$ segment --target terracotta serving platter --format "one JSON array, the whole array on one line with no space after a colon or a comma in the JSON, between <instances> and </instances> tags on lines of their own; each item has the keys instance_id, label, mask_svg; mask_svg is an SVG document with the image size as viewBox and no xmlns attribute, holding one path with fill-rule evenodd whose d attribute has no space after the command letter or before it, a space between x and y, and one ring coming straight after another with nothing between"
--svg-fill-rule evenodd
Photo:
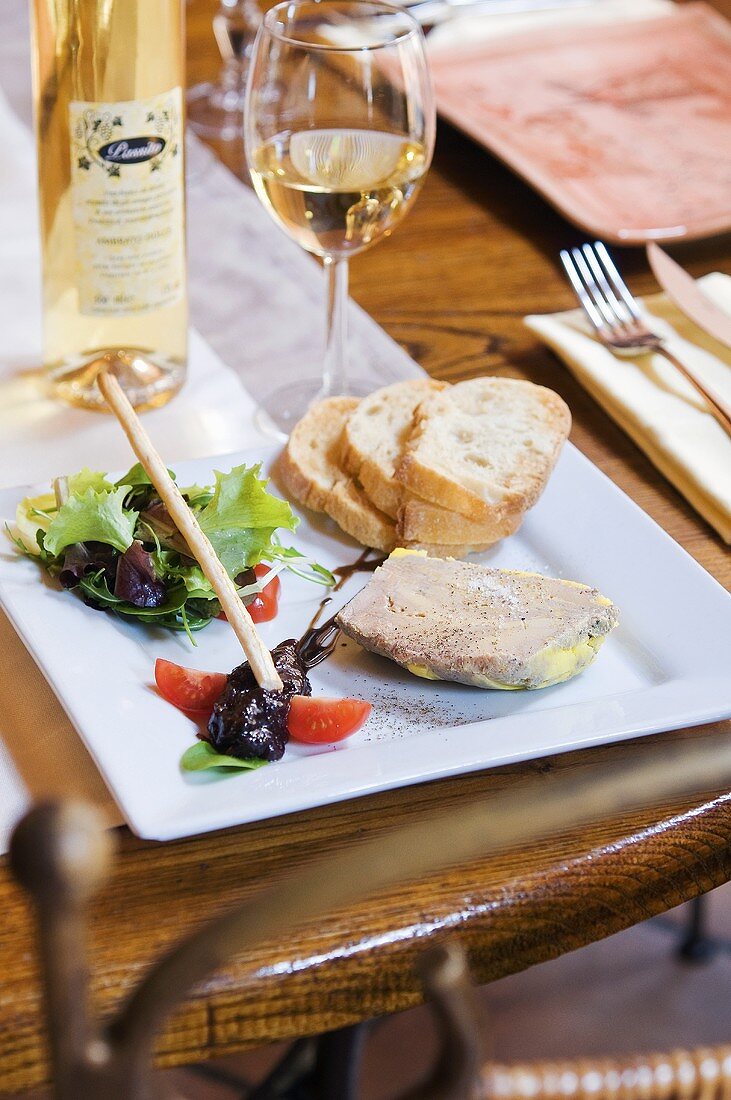
<instances>
[{"instance_id":1,"label":"terracotta serving platter","mask_svg":"<svg viewBox=\"0 0 731 1100\"><path fill-rule=\"evenodd\" d=\"M431 56L439 113L517 171L568 219L591 234L619 244L642 244L649 240L699 239L731 229L731 25L704 3L692 3L666 16L630 23L554 29L515 35L486 43L435 50Z\"/></svg>"}]
</instances>

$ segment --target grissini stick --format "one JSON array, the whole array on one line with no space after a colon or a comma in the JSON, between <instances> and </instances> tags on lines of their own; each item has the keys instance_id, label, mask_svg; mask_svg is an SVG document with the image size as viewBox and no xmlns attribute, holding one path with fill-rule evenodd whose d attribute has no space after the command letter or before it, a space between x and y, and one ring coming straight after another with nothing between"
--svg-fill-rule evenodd
<instances>
[{"instance_id":1,"label":"grissini stick","mask_svg":"<svg viewBox=\"0 0 731 1100\"><path fill-rule=\"evenodd\" d=\"M167 508L170 515L212 586L241 645L259 686L268 690L281 690L283 685L275 667L270 652L261 639L237 592L234 584L216 554L211 544L169 473L165 464L153 445L116 377L105 370L98 375L97 381L102 394L119 421L135 454Z\"/></svg>"}]
</instances>

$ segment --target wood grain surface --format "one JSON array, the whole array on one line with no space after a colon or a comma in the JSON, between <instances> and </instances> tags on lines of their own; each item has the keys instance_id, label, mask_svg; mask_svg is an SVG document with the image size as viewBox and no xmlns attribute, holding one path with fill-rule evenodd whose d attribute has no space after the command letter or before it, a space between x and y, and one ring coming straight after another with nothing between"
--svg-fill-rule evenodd
<instances>
[{"instance_id":1,"label":"wood grain surface","mask_svg":"<svg viewBox=\"0 0 731 1100\"><path fill-rule=\"evenodd\" d=\"M421 1000L413 963L428 938L454 934L466 945L477 977L485 982L563 953L637 923L731 878L731 794L710 789L701 797L654 805L621 820L607 820L404 887L342 912L240 959L204 983L171 1022L158 1047L161 1063L193 1062L271 1040L309 1034L411 1006ZM447 126L440 125L436 159L421 198L390 241L353 261L352 295L436 377L453 380L489 373L530 379L558 390L573 411L573 441L722 583L731 583L729 550L521 323L523 314L569 308L575 303L559 269L557 249L581 237L509 171ZM538 775L547 781L566 768L589 774L614 759L646 760L670 741L702 739L720 726L689 730L408 788L165 846L142 842L120 829L120 852L111 881L92 907L90 952L96 1004L103 1013L123 999L150 963L188 931L308 859L404 822L428 818L434 807L485 799ZM26 901L0 860L0 1092L13 1092L46 1080L33 930ZM215 72L216 54L209 23L216 3L196 0L189 4L190 82ZM694 274L731 269L731 238L673 248L673 255ZM639 294L657 289L641 251L618 252L631 288ZM237 168L238 152L228 150L228 163Z\"/></svg>"}]
</instances>

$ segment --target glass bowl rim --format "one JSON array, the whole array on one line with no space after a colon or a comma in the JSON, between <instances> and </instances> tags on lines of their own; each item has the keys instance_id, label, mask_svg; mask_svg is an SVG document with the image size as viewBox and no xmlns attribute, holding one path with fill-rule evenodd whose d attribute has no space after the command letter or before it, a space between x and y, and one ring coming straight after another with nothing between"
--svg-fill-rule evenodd
<instances>
[{"instance_id":1,"label":"glass bowl rim","mask_svg":"<svg viewBox=\"0 0 731 1100\"><path fill-rule=\"evenodd\" d=\"M397 3L392 3L387 0L281 0L265 13L262 22L262 30L279 41L304 49L316 51L343 53L353 53L391 48L403 44L413 37L422 34L420 25L407 9ZM304 7L306 5L326 9L340 6L350 8L369 8L400 17L405 21L405 29L391 39L349 46L309 41L278 29L276 25L276 14L290 8Z\"/></svg>"}]
</instances>

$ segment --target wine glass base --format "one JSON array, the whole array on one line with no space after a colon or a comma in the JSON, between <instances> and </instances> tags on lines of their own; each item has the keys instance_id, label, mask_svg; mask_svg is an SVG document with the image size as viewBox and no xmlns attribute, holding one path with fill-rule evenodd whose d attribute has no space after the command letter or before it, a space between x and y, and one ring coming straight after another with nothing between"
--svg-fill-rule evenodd
<instances>
[{"instance_id":1,"label":"wine glass base","mask_svg":"<svg viewBox=\"0 0 731 1100\"><path fill-rule=\"evenodd\" d=\"M323 397L322 378L312 378L292 385L284 386L274 391L261 402L255 414L255 422L260 431L271 438L284 441L314 401ZM349 396L362 397L372 393L377 384L360 378L349 381L337 396Z\"/></svg>"},{"instance_id":2,"label":"wine glass base","mask_svg":"<svg viewBox=\"0 0 731 1100\"><path fill-rule=\"evenodd\" d=\"M199 136L227 141L243 140L243 119L245 95L243 88L227 88L212 81L194 85L187 93L187 122Z\"/></svg>"}]
</instances>

